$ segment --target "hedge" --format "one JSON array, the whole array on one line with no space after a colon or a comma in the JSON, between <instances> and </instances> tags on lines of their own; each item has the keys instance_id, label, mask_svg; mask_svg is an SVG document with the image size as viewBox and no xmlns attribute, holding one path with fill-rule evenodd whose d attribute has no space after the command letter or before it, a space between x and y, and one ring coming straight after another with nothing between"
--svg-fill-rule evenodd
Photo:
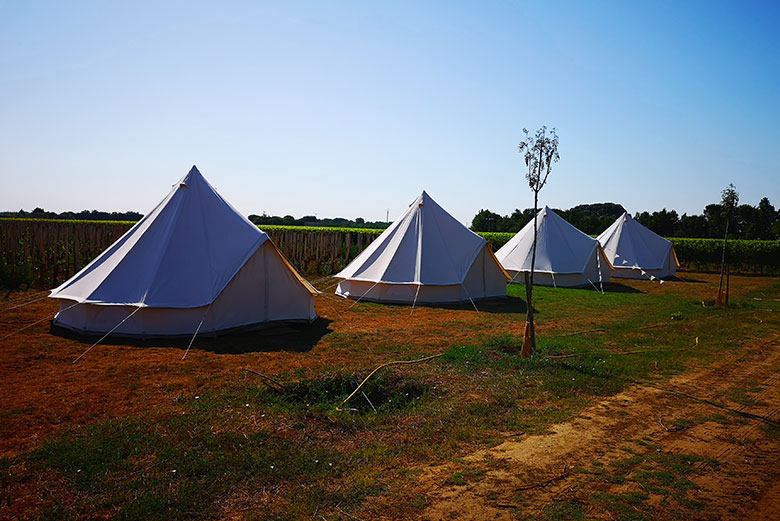
<instances>
[{"instance_id":1,"label":"hedge","mask_svg":"<svg viewBox=\"0 0 780 521\"><path fill-rule=\"evenodd\" d=\"M735 272L769 274L780 274L780 241L746 240L728 240L726 257ZM723 241L718 239L670 238L674 245L680 263L687 269L701 271L713 271L719 269L722 255Z\"/></svg>"},{"instance_id":2,"label":"hedge","mask_svg":"<svg viewBox=\"0 0 780 521\"><path fill-rule=\"evenodd\" d=\"M51 287L65 280L107 247L134 223L123 221L94 221L0 218L0 286L13 287L23 283L34 286ZM270 225L262 226L287 258L303 273L329 275L341 269L378 236L383 230L364 228L307 227ZM733 272L772 275L780 274L780 241L730 240L727 255ZM717 271L720 265L722 241L717 239L672 238L682 269L693 271ZM493 232L481 232L495 251L512 237L513 233Z\"/></svg>"}]
</instances>

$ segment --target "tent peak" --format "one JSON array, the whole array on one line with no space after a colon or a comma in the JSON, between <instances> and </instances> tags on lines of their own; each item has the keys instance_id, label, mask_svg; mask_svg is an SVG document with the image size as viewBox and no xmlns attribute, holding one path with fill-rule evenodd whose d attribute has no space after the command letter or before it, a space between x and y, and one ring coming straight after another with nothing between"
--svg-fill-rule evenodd
<instances>
[{"instance_id":1,"label":"tent peak","mask_svg":"<svg viewBox=\"0 0 780 521\"><path fill-rule=\"evenodd\" d=\"M198 178L200 179L204 179L202 175L198 169L194 164L187 175L180 181L179 186L182 187L187 187L190 181Z\"/></svg>"},{"instance_id":2,"label":"tent peak","mask_svg":"<svg viewBox=\"0 0 780 521\"><path fill-rule=\"evenodd\" d=\"M423 190L421 194L418 198L417 200L418 204L418 208L424 206L426 202L431 201L432 201L432 199L428 193L424 190Z\"/></svg>"}]
</instances>

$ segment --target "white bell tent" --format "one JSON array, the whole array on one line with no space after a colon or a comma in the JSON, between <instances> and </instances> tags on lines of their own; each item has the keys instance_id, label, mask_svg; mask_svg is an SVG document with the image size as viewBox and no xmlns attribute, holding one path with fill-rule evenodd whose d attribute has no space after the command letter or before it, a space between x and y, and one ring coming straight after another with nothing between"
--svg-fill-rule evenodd
<instances>
[{"instance_id":1,"label":"white bell tent","mask_svg":"<svg viewBox=\"0 0 780 521\"><path fill-rule=\"evenodd\" d=\"M314 307L315 289L296 272L267 236L223 199L193 165L191 170L156 207L106 250L73 277L51 292L50 297L62 300L53 324L78 332L92 334L112 333L116 335L142 337L175 336L222 332L239 328L259 327L279 321L311 321L316 318Z\"/></svg>"},{"instance_id":2,"label":"white bell tent","mask_svg":"<svg viewBox=\"0 0 780 521\"><path fill-rule=\"evenodd\" d=\"M534 272L534 285L564 287L581 287L609 282L612 268L597 240L585 234L566 221L546 206L537 215L537 245ZM496 256L504 268L511 276L514 283L524 283L523 272L531 270L534 230L534 224L532 220L496 252Z\"/></svg>"},{"instance_id":3,"label":"white bell tent","mask_svg":"<svg viewBox=\"0 0 780 521\"><path fill-rule=\"evenodd\" d=\"M658 235L633 219L628 213L624 213L606 230L597 238L615 269L613 277L639 279L650 279L670 277L675 276L679 264L672 242Z\"/></svg>"},{"instance_id":4,"label":"white bell tent","mask_svg":"<svg viewBox=\"0 0 780 521\"><path fill-rule=\"evenodd\" d=\"M485 239L469 230L437 204L426 192L422 193L402 215L336 276L341 279L335 294L360 300L397 303L456 303L495 297L505 297L508 275L500 266Z\"/></svg>"}]
</instances>

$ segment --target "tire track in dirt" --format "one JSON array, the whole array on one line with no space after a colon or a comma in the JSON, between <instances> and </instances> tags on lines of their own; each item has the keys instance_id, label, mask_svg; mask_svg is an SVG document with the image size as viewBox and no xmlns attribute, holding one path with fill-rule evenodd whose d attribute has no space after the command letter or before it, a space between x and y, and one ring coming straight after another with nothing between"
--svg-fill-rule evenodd
<instances>
[{"instance_id":1,"label":"tire track in dirt","mask_svg":"<svg viewBox=\"0 0 780 521\"><path fill-rule=\"evenodd\" d=\"M651 387L636 385L591 407L572 421L552 426L549 433L528 436L520 440L511 439L493 448L475 452L460 461L425 469L419 479L418 492L428 499L428 506L420 517L427 520L454 519L516 519L516 515L538 516L555 501L574 501L586 508L589 517L610 519L611 514L604 506L591 500L591 492L582 483L591 477L573 470L595 463L603 467L626 456L626 448L644 450L636 441L642 438L666 453L690 455L709 459L698 464L700 474L690 478L697 488L691 494L704 505L693 513L686 512L687 519L741 519L760 510L765 516L780 514L780 487L771 488L780 476L780 467L776 465L780 451L780 438L769 436L764 422L744 419L707 405ZM780 404L780 339L775 335L763 348L745 349L715 367L675 377L661 387L724 403L731 409L750 412L778 420ZM750 394L751 405L740 405L727 398L730 390L747 385L760 385L762 390ZM598 483L599 492L620 493L632 490L632 483ZM469 484L452 485L452 476L457 472L474 477ZM669 427L675 419L699 419L691 426L678 429ZM668 508L661 507L650 518L669 519ZM648 503L663 505L669 498L652 496Z\"/></svg>"}]
</instances>

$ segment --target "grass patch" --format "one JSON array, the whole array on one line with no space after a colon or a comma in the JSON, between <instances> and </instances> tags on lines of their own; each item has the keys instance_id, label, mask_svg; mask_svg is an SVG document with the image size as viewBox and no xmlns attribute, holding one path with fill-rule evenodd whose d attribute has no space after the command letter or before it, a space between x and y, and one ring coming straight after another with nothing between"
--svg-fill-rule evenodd
<instances>
[{"instance_id":1,"label":"grass patch","mask_svg":"<svg viewBox=\"0 0 780 521\"><path fill-rule=\"evenodd\" d=\"M776 440L780 440L780 428L770 425L761 425L761 430L771 439Z\"/></svg>"},{"instance_id":2,"label":"grass patch","mask_svg":"<svg viewBox=\"0 0 780 521\"><path fill-rule=\"evenodd\" d=\"M609 494L597 493L592 495L592 500L603 504L608 510L616 515L615 519L622 521L643 521L647 519L647 515L652 510L644 503L651 497L643 492L634 491L630 492L617 494Z\"/></svg>"},{"instance_id":3,"label":"grass patch","mask_svg":"<svg viewBox=\"0 0 780 521\"><path fill-rule=\"evenodd\" d=\"M766 403L755 399L752 395L761 391L765 388L764 387L754 382L749 382L743 385L736 386L726 391L723 395L733 402L747 407L758 406L765 406Z\"/></svg>"},{"instance_id":4,"label":"grass patch","mask_svg":"<svg viewBox=\"0 0 780 521\"><path fill-rule=\"evenodd\" d=\"M579 503L570 501L556 501L545 507L542 513L542 519L548 521L576 521L585 519L585 513L582 507Z\"/></svg>"},{"instance_id":5,"label":"grass patch","mask_svg":"<svg viewBox=\"0 0 780 521\"><path fill-rule=\"evenodd\" d=\"M44 470L53 471L81 498L67 513L79 517L99 511L118 519L179 519L204 518L216 515L216 500L228 500L231 488L238 482L256 489L292 486L303 479L308 486L300 488L295 505L287 505L288 512L299 512L317 501L317 497L327 488L327 480L337 478L343 472L339 455L308 443L276 436L264 431L243 433L218 429L206 414L186 413L155 424L125 419L92 426L80 433L70 433L55 441L50 442L28 456L31 474L18 479L34 479L33 475ZM45 506L53 511L62 510L53 503Z\"/></svg>"},{"instance_id":6,"label":"grass patch","mask_svg":"<svg viewBox=\"0 0 780 521\"><path fill-rule=\"evenodd\" d=\"M385 373L374 376L364 384L358 392L344 407L351 411L364 414L371 413L386 413L403 409L413 405L432 391L429 385L416 378L403 377L395 373ZM265 403L284 404L293 408L306 408L315 407L319 410L326 411L340 405L358 386L362 380L355 374L327 374L286 384L286 391L282 394L267 392L263 397Z\"/></svg>"},{"instance_id":7,"label":"grass patch","mask_svg":"<svg viewBox=\"0 0 780 521\"><path fill-rule=\"evenodd\" d=\"M675 511L679 513L700 508L701 504L687 495L697 487L688 477L701 473L706 466L718 467L720 463L715 460L691 455L664 452L652 446L647 446L648 451L643 454L629 449L630 456L610 462L611 471L598 466L591 474L595 477L607 482L625 484L636 489L620 494L594 493L590 499L606 508L616 519L633 520L645 519L654 512L646 502L653 496L673 499L676 503Z\"/></svg>"}]
</instances>

